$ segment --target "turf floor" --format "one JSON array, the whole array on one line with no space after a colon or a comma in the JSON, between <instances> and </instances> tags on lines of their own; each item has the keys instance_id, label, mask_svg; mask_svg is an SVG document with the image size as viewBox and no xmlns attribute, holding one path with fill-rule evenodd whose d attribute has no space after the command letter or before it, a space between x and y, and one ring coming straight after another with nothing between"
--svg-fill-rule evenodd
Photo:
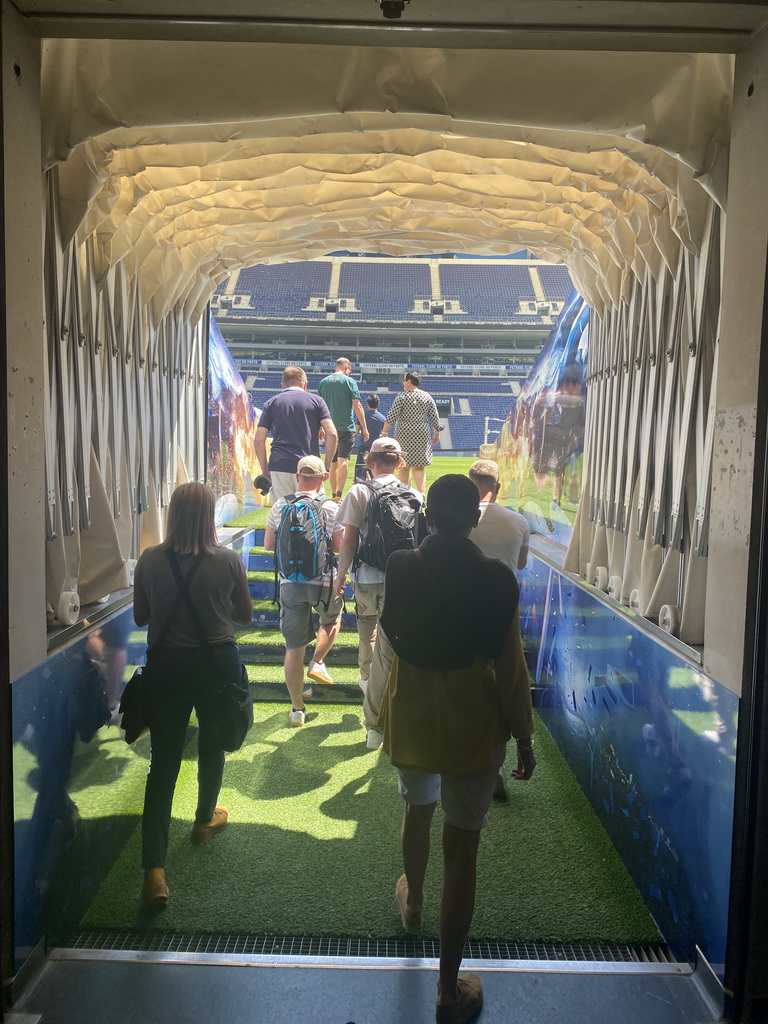
<instances>
[{"instance_id":1,"label":"turf floor","mask_svg":"<svg viewBox=\"0 0 768 1024\"><path fill-rule=\"evenodd\" d=\"M84 929L154 929L160 931L388 938L402 935L393 897L394 884L401 871L399 831L402 808L393 771L384 754L366 750L359 705L313 707L303 729L287 728L285 707L265 704L255 706L255 724L242 751L228 756L221 801L230 808L231 824L205 847L194 847L188 840L196 793L193 738L187 750L176 790L167 869L172 899L163 911L143 912L137 899L141 881L138 827L81 922ZM618 856L561 755L543 727L537 728L539 767L530 783L512 783L511 800L493 805L480 847L477 906L471 934L476 938L563 942L642 942L658 939L656 929ZM432 861L426 887L425 934L434 936L439 895L439 828L436 815Z\"/></svg>"}]
</instances>

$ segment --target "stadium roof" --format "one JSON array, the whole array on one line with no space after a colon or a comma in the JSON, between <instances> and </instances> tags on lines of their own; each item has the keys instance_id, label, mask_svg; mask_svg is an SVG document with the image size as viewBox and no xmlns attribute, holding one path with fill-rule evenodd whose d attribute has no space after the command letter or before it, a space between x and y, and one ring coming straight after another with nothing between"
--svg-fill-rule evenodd
<instances>
[{"instance_id":1,"label":"stadium roof","mask_svg":"<svg viewBox=\"0 0 768 1024\"><path fill-rule=\"evenodd\" d=\"M322 28L314 35L324 43L48 38L43 62L44 166L59 164L64 236L93 240L96 265L123 262L137 274L156 320L178 305L192 318L200 313L217 284L234 269L249 264L311 258L338 249L408 256L446 251L494 256L526 248L544 260L567 263L575 284L594 306L617 303L631 276L675 264L680 246L699 248L708 198L725 205L733 60L726 54L518 50L465 48L469 37L454 36L451 48L422 45L444 37L461 5L443 4L442 29L420 35L405 21L417 7L435 19L436 4L415 0L398 31L381 35L376 5L359 2L330 4L337 11L368 10L356 27L376 35L372 46L336 41ZM691 39L744 39L766 15L764 4L629 4L649 33L654 9L659 41L682 40L685 17ZM46 3L44 15L31 0L19 8L41 20L41 31L63 33L83 12L129 35L109 3ZM196 35L216 35L219 26L246 8L233 1L218 8ZM626 3L566 5L576 19L591 11L590 39L599 28L593 12L628 11ZM148 5L121 4L121 18L141 22ZM301 16L317 4L287 5L297 20L293 38L303 38ZM191 20L205 21L202 4L181 4ZM265 19L287 6L262 2L258 10ZM493 3L477 3L472 18L492 13ZM269 37L286 39L285 18ZM164 14L163 4L152 2L153 16ZM355 39L341 24L339 40ZM551 14L552 4L527 5Z\"/></svg>"}]
</instances>

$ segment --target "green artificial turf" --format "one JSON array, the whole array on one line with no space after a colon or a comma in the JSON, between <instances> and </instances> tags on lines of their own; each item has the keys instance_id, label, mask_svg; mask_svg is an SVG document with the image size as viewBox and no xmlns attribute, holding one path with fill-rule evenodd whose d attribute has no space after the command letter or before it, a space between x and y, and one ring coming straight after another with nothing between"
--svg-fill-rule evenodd
<instances>
[{"instance_id":1,"label":"green artificial turf","mask_svg":"<svg viewBox=\"0 0 768 1024\"><path fill-rule=\"evenodd\" d=\"M81 922L84 929L147 929L167 932L252 933L305 936L394 937L403 934L393 897L394 884L401 871L399 833L402 810L394 772L383 753L366 750L359 708L328 706L311 708L304 728L288 728L285 707L265 704L255 706L255 724L242 751L228 755L221 800L230 809L230 826L207 845L195 848L188 839L196 798L194 741L186 753L176 789L167 868L171 897L167 909L151 913L140 910L139 831L138 827ZM614 848L552 740L539 725L537 752L539 767L530 783L513 783L510 802L493 804L480 847L477 905L471 933L476 938L564 942L640 942L657 940L658 934ZM435 935L440 879L439 828L436 815L432 861L426 884L425 933Z\"/></svg>"}]
</instances>

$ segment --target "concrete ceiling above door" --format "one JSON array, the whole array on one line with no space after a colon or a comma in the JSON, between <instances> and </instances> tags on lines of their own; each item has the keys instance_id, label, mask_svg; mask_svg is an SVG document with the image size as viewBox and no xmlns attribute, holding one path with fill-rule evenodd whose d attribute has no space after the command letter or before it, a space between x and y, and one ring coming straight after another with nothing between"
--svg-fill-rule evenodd
<instances>
[{"instance_id":1,"label":"concrete ceiling above door","mask_svg":"<svg viewBox=\"0 0 768 1024\"><path fill-rule=\"evenodd\" d=\"M383 18L379 0L218 0L214 5L208 0L16 0L15 7L35 24L41 36L274 42L474 48L628 50L699 52L737 52L768 20L768 1L739 2L701 0L517 0L409 0L397 21Z\"/></svg>"}]
</instances>

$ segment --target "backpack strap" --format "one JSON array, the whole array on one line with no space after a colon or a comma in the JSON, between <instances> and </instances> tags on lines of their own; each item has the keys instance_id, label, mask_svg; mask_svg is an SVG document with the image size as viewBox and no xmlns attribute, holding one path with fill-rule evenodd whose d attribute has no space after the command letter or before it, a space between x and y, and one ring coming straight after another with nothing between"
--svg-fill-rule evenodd
<instances>
[{"instance_id":1,"label":"backpack strap","mask_svg":"<svg viewBox=\"0 0 768 1024\"><path fill-rule=\"evenodd\" d=\"M272 560L272 565L274 569L274 590L272 594L272 604L276 604L280 609L280 574L278 571L278 552L279 544L275 544ZM281 519L280 525L283 526L283 514L288 506L295 504L298 495L295 494L291 495L285 495L280 500L286 503L280 511ZM275 540L280 531L280 526L275 531Z\"/></svg>"}]
</instances>

